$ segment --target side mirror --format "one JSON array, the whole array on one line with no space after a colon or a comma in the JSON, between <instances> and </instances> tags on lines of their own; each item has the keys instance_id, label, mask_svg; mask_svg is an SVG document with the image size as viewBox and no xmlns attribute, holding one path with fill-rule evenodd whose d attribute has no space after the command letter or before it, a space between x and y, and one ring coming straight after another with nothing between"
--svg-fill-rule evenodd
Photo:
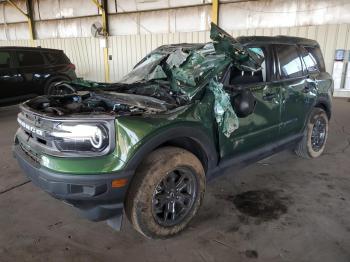
<instances>
[{"instance_id":1,"label":"side mirror","mask_svg":"<svg viewBox=\"0 0 350 262\"><path fill-rule=\"evenodd\" d=\"M248 116L253 113L256 105L256 100L251 91L246 89L240 92L235 96L231 98L231 102L238 117L243 118Z\"/></svg>"}]
</instances>

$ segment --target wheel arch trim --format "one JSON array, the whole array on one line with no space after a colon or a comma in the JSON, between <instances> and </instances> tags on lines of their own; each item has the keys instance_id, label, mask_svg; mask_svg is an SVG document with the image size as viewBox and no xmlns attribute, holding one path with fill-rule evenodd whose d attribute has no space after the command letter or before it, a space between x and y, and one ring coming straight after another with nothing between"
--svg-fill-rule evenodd
<instances>
[{"instance_id":1,"label":"wheel arch trim","mask_svg":"<svg viewBox=\"0 0 350 262\"><path fill-rule=\"evenodd\" d=\"M331 104L329 100L323 97L319 97L321 98L318 98L316 102L314 107L320 108L324 110L325 110L325 111L327 115L329 120L330 120L332 115L331 108Z\"/></svg>"},{"instance_id":2,"label":"wheel arch trim","mask_svg":"<svg viewBox=\"0 0 350 262\"><path fill-rule=\"evenodd\" d=\"M185 127L173 127L165 131L158 134L147 140L144 144L139 147L134 155L129 160L126 165L126 170L131 170L135 171L147 155L156 149L176 139L189 139L197 145L198 145L200 150L204 153L207 159L207 170L210 170L216 167L218 162L218 156L216 148L214 143L210 137L201 129L197 127ZM191 151L185 148L186 150Z\"/></svg>"}]
</instances>

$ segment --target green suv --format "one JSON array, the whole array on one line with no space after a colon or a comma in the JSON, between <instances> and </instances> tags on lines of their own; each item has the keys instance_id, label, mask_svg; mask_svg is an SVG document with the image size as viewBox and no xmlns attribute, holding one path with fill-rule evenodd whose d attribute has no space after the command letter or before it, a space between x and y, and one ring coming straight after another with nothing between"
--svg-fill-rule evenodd
<instances>
[{"instance_id":1,"label":"green suv","mask_svg":"<svg viewBox=\"0 0 350 262\"><path fill-rule=\"evenodd\" d=\"M171 236L183 230L197 212L202 202L207 181L222 174L228 167L232 171L292 146L300 157L312 158L320 156L324 150L328 132L328 122L331 115L331 102L333 83L330 75L326 71L318 42L306 39L282 36L272 37L242 37L235 39L212 23L211 34L212 42L204 44L182 44L161 46L142 59L120 82L111 84L90 82L82 80L57 84L54 95L37 97L22 104L18 118L19 128L15 137L14 154L19 164L32 182L53 196L74 206L87 218L94 221L106 220L109 225L116 229L120 228L123 209L136 230L149 238L163 238Z\"/></svg>"}]
</instances>

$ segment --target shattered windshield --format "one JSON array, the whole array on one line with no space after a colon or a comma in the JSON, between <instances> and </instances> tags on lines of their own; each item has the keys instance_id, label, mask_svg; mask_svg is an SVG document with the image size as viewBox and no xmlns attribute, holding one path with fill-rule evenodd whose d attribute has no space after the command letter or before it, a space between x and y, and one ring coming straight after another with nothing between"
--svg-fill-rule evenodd
<instances>
[{"instance_id":1,"label":"shattered windshield","mask_svg":"<svg viewBox=\"0 0 350 262\"><path fill-rule=\"evenodd\" d=\"M214 41L206 44L182 44L165 46L159 47L139 62L132 71L122 78L118 83L130 85L139 83L160 82L165 83L170 86L171 91L185 95L190 100L206 84L230 63L231 63L237 68L242 71L257 71L261 69L261 64L263 61L263 56L257 52L244 47L227 33L212 23L210 38Z\"/></svg>"},{"instance_id":2,"label":"shattered windshield","mask_svg":"<svg viewBox=\"0 0 350 262\"><path fill-rule=\"evenodd\" d=\"M157 79L166 79L167 77L162 70L162 69L159 65L166 55L165 54L157 53L152 53L138 63L133 70L123 77L120 81L121 83L130 84L142 81L143 80L147 81Z\"/></svg>"},{"instance_id":3,"label":"shattered windshield","mask_svg":"<svg viewBox=\"0 0 350 262\"><path fill-rule=\"evenodd\" d=\"M136 65L133 70L121 79L117 84L125 84L130 86L143 83L143 91L147 85L160 83L160 86L167 85L174 96L177 94L184 100L190 100L216 75L226 67L232 60L223 53L217 53L213 43L201 44L203 45L193 44L188 44L184 47L183 45L173 45L160 47L147 56ZM163 88L159 86L159 91Z\"/></svg>"}]
</instances>

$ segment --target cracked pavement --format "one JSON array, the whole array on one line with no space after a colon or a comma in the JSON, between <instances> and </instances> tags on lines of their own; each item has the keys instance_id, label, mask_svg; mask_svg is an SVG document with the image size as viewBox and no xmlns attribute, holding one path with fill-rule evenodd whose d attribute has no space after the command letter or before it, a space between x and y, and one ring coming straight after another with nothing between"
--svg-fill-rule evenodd
<instances>
[{"instance_id":1,"label":"cracked pavement","mask_svg":"<svg viewBox=\"0 0 350 262\"><path fill-rule=\"evenodd\" d=\"M115 232L104 223L93 223L80 218L74 209L52 198L28 182L23 175L12 157L11 148L13 136L17 126L16 120L17 106L0 108L1 129L0 144L1 151L0 170L0 261L107 261L111 260L134 261L239 261L350 261L350 117L350 102L344 99L334 99L333 117L330 122L330 132L325 154L318 159L310 160L300 159L291 152L286 151L258 162L232 175L222 176L208 185L204 203L199 213L182 234L167 240L149 240L136 233L125 219L122 232ZM253 216L248 212L235 206L237 196L248 196L250 191L255 193L254 198L248 197L248 201L261 201L258 206L265 205L272 211L276 211L271 203L282 203L282 211L271 217L255 212Z\"/></svg>"}]
</instances>

